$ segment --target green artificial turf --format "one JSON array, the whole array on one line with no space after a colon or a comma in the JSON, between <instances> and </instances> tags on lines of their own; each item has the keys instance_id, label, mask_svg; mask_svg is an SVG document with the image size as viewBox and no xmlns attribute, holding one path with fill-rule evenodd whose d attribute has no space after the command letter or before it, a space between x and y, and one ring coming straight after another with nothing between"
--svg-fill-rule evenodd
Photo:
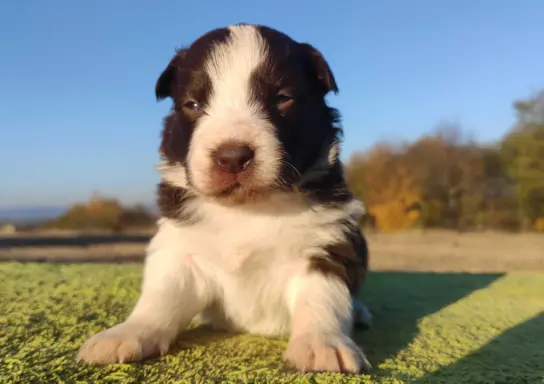
<instances>
[{"instance_id":1,"label":"green artificial turf","mask_svg":"<svg viewBox=\"0 0 544 384\"><path fill-rule=\"evenodd\" d=\"M139 364L121 364L102 367L93 367L74 363L77 350L88 336L124 319L137 298L141 274L141 265L67 265L4 263L0 265L0 383L176 383L243 382L266 383L417 383L488 384L544 383L544 274L452 274L377 272L370 274L363 298L375 315L373 328L356 334L355 338L363 347L375 370L369 375L353 376L337 374L298 374L283 364L281 357L287 341L247 335L237 336L214 333L205 329L191 329L184 334L172 352L165 357Z\"/></svg>"}]
</instances>

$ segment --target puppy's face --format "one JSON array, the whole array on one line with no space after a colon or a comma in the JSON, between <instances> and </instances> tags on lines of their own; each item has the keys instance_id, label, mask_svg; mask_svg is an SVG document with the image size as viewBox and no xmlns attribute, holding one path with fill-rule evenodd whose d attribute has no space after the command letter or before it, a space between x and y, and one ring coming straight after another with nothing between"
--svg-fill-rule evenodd
<instances>
[{"instance_id":1,"label":"puppy's face","mask_svg":"<svg viewBox=\"0 0 544 384\"><path fill-rule=\"evenodd\" d=\"M211 31L198 39L186 49L179 50L158 79L156 86L156 98L172 97L174 105L172 112L165 120L161 148L161 153L168 163L183 173L184 187L193 190L199 194L221 200L240 201L265 194L273 190L291 188L324 157L329 163L336 161L336 142L339 129L334 126L336 114L334 109L327 107L324 98L329 91L338 91L333 75L322 54L310 45L298 43L278 31L266 27L243 24Z\"/></svg>"}]
</instances>

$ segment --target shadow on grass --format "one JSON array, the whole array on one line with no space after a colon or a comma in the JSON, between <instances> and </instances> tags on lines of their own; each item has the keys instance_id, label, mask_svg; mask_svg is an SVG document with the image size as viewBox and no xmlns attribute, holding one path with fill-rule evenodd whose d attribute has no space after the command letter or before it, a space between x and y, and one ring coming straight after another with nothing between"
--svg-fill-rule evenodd
<instances>
[{"instance_id":1,"label":"shadow on grass","mask_svg":"<svg viewBox=\"0 0 544 384\"><path fill-rule=\"evenodd\" d=\"M450 383L462 384L467 383L483 383L506 384L528 383L533 384L544 383L544 311L529 320L505 332L478 350L466 356L453 364L426 375L415 383L421 384Z\"/></svg>"},{"instance_id":2,"label":"shadow on grass","mask_svg":"<svg viewBox=\"0 0 544 384\"><path fill-rule=\"evenodd\" d=\"M171 356L179 354L182 351L189 350L195 346L204 347L209 347L218 342L222 342L237 337L237 334L218 331L207 325L199 325L181 332L175 342L168 351L167 355ZM155 356L150 356L139 364L150 364L164 360L164 356L157 355Z\"/></svg>"},{"instance_id":3,"label":"shadow on grass","mask_svg":"<svg viewBox=\"0 0 544 384\"><path fill-rule=\"evenodd\" d=\"M205 325L199 325L195 327L182 332L178 338L170 353L176 354L178 351L189 349L196 345L201 346L207 346L208 344L212 344L219 341L223 341L237 337L239 334L231 333L215 330L211 326Z\"/></svg>"},{"instance_id":4,"label":"shadow on grass","mask_svg":"<svg viewBox=\"0 0 544 384\"><path fill-rule=\"evenodd\" d=\"M487 287L504 274L435 273L415 272L371 272L362 293L362 299L369 308L373 315L373 327L366 331L355 332L354 338L357 343L362 346L372 365L376 368L388 358L393 358L413 340L418 332L418 321L426 316L439 311L475 291Z\"/></svg>"}]
</instances>

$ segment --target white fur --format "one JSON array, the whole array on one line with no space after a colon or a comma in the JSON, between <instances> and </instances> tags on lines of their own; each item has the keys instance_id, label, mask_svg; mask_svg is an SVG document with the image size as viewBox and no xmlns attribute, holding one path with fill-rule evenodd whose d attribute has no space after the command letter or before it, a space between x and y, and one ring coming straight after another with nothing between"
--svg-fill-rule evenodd
<instances>
[{"instance_id":1,"label":"white fur","mask_svg":"<svg viewBox=\"0 0 544 384\"><path fill-rule=\"evenodd\" d=\"M286 293L290 312L292 316L293 330L293 336L312 332L335 333L350 334L352 325L352 305L347 287L342 281L316 273L309 274L305 271L292 277Z\"/></svg>"},{"instance_id":2,"label":"white fur","mask_svg":"<svg viewBox=\"0 0 544 384\"><path fill-rule=\"evenodd\" d=\"M252 186L257 188L270 186L275 180L281 162L280 145L275 135L273 126L258 103L252 102L250 78L255 69L265 61L267 53L267 44L254 26L230 26L230 39L225 43L216 45L210 54L205 65L207 72L210 77L212 89L208 107L195 128L189 149L188 164L191 170L194 185L201 193L210 194L214 192L214 186L210 179L210 169L212 165L211 152L224 143L231 141L246 143L255 150L255 173L251 180Z\"/></svg>"},{"instance_id":3,"label":"white fur","mask_svg":"<svg viewBox=\"0 0 544 384\"><path fill-rule=\"evenodd\" d=\"M308 274L308 257L322 254L323 245L342 240L341 228L331 224L347 215L345 211L336 210L308 209L304 200L294 201L292 196L279 194L272 197L270 201L264 201L242 208L228 207L198 200L193 210L198 211L201 221L191 226L183 226L166 219L161 221L159 231L151 243L149 261L154 257L154 252L166 248L181 261L191 256L191 265L204 273L203 278L209 283L204 286L213 288L212 297L219 302L203 314L202 319L214 322L217 317L221 322L215 325L222 326L221 320L226 316L231 322L225 325L233 330L270 335L286 335L290 330L291 309L288 304L299 292L287 289ZM354 213L358 207L355 202L348 207ZM347 292L343 300L349 304L350 298ZM157 276L152 279L160 283L163 279ZM341 302L339 294L335 301ZM162 256L160 262L166 262ZM324 286L323 291L330 290Z\"/></svg>"},{"instance_id":4,"label":"white fur","mask_svg":"<svg viewBox=\"0 0 544 384\"><path fill-rule=\"evenodd\" d=\"M161 179L174 186L183 188L187 188L187 182L186 173L184 167L180 164L175 165L171 165L164 161L158 164L156 168L159 172L161 176Z\"/></svg>"},{"instance_id":5,"label":"white fur","mask_svg":"<svg viewBox=\"0 0 544 384\"><path fill-rule=\"evenodd\" d=\"M339 144L338 142L334 142L329 151L327 160L328 160L329 165L333 165L338 160L340 148L339 149Z\"/></svg>"}]
</instances>

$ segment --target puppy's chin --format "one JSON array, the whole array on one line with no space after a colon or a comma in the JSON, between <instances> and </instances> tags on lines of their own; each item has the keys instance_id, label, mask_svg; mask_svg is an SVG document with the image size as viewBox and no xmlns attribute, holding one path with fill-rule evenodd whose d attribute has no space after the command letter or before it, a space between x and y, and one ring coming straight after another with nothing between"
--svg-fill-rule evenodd
<instances>
[{"instance_id":1,"label":"puppy's chin","mask_svg":"<svg viewBox=\"0 0 544 384\"><path fill-rule=\"evenodd\" d=\"M249 189L240 185L234 185L230 190L222 191L214 196L214 200L224 205L240 205L252 203L255 203L266 198L272 191L265 189Z\"/></svg>"}]
</instances>

